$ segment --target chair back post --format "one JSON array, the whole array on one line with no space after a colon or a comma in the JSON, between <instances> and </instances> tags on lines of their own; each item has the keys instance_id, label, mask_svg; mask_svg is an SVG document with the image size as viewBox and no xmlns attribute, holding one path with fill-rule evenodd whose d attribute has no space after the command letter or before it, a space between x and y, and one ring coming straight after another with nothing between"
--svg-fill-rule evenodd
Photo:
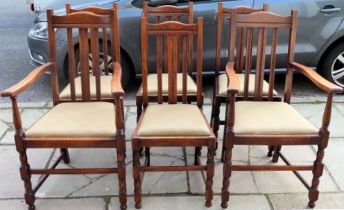
<instances>
[{"instance_id":1,"label":"chair back post","mask_svg":"<svg viewBox=\"0 0 344 210\"><path fill-rule=\"evenodd\" d=\"M53 104L55 105L59 103L59 92L58 79L57 68L55 63L56 59L56 53L55 36L52 18L53 18L53 10L49 9L47 11L48 30L49 50L49 60L52 64L51 69L50 67L51 74L51 78L52 94Z\"/></svg>"},{"instance_id":2,"label":"chair back post","mask_svg":"<svg viewBox=\"0 0 344 210\"><path fill-rule=\"evenodd\" d=\"M203 104L202 85L202 81L203 55L203 19L202 17L198 17L197 24L197 77L196 81L197 87L197 104L199 108L202 108Z\"/></svg>"},{"instance_id":3,"label":"chair back post","mask_svg":"<svg viewBox=\"0 0 344 210\"><path fill-rule=\"evenodd\" d=\"M143 106L145 109L148 105L148 94L147 87L148 65L148 50L147 46L148 42L147 33L147 18L145 17L141 17L141 63L142 69L141 67L142 75L142 88L143 102Z\"/></svg>"},{"instance_id":4,"label":"chair back post","mask_svg":"<svg viewBox=\"0 0 344 210\"><path fill-rule=\"evenodd\" d=\"M292 90L293 70L290 66L289 63L293 62L294 60L294 54L296 42L298 21L297 16L297 12L296 10L292 10L291 13L291 18L292 18L291 22L291 26L289 32L289 36L288 60L286 78L285 85L284 98L284 102L290 104Z\"/></svg>"}]
</instances>

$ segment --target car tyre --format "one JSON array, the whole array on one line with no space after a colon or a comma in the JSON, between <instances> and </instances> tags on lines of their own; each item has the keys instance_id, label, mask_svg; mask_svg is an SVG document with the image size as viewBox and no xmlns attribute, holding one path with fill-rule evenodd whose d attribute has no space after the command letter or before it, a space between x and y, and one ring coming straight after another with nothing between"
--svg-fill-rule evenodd
<instances>
[{"instance_id":1,"label":"car tyre","mask_svg":"<svg viewBox=\"0 0 344 210\"><path fill-rule=\"evenodd\" d=\"M332 48L327 54L323 61L321 66L320 67L320 73L328 80L342 87L344 87L344 43L340 43Z\"/></svg>"}]
</instances>

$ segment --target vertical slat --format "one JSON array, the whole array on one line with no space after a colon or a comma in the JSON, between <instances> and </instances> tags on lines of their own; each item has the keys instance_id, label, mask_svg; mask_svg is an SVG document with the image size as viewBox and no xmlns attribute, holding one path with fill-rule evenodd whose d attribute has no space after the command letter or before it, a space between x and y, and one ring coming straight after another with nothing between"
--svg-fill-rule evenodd
<instances>
[{"instance_id":1,"label":"vertical slat","mask_svg":"<svg viewBox=\"0 0 344 210\"><path fill-rule=\"evenodd\" d=\"M79 36L80 56L80 65L81 81L82 97L83 101L90 101L90 90L89 71L89 58L88 39L88 29L86 28L80 28L79 31Z\"/></svg>"},{"instance_id":2,"label":"vertical slat","mask_svg":"<svg viewBox=\"0 0 344 210\"><path fill-rule=\"evenodd\" d=\"M199 17L198 16L197 29L197 71L197 104L199 108L202 108L203 104L202 89L202 71L203 53L202 55L203 49L203 18Z\"/></svg>"},{"instance_id":3,"label":"vertical slat","mask_svg":"<svg viewBox=\"0 0 344 210\"><path fill-rule=\"evenodd\" d=\"M98 30L97 28L93 28L92 30L91 28L91 46L92 58L92 62L93 76L95 76L96 88L96 97L99 102L101 99L101 82L100 77L99 60L99 43L98 34Z\"/></svg>"},{"instance_id":4,"label":"vertical slat","mask_svg":"<svg viewBox=\"0 0 344 210\"><path fill-rule=\"evenodd\" d=\"M146 28L147 23L147 19L144 17L142 17L141 20L141 49L142 75L142 84L143 92L142 90L143 98L143 105L145 108L148 104L148 99L147 80L148 62L147 58L148 54L148 50L147 45L148 47L147 30L147 26Z\"/></svg>"},{"instance_id":5,"label":"vertical slat","mask_svg":"<svg viewBox=\"0 0 344 210\"><path fill-rule=\"evenodd\" d=\"M250 71L251 73L252 59L252 55L253 37L253 28L248 28L247 31L247 35L246 40L247 38L246 47L246 52L245 67L245 71L244 88L244 99L247 100L248 96L249 81Z\"/></svg>"},{"instance_id":6,"label":"vertical slat","mask_svg":"<svg viewBox=\"0 0 344 210\"><path fill-rule=\"evenodd\" d=\"M157 77L158 91L158 102L160 105L163 101L162 90L162 37L161 35L157 35L157 46L156 52L157 50L156 61Z\"/></svg>"},{"instance_id":7,"label":"vertical slat","mask_svg":"<svg viewBox=\"0 0 344 210\"><path fill-rule=\"evenodd\" d=\"M189 60L188 65L189 65L188 70L190 75L192 74L193 70L193 35L189 35L189 41L188 56ZM191 24L193 23L193 2L189 1L189 8L188 23Z\"/></svg>"},{"instance_id":8,"label":"vertical slat","mask_svg":"<svg viewBox=\"0 0 344 210\"><path fill-rule=\"evenodd\" d=\"M276 51L278 39L277 32L278 34L277 28L273 28L272 31L272 35L271 52L270 70L269 81L269 88L268 97L270 101L273 99L273 94L275 79L275 74L276 56Z\"/></svg>"},{"instance_id":9,"label":"vertical slat","mask_svg":"<svg viewBox=\"0 0 344 210\"><path fill-rule=\"evenodd\" d=\"M120 45L120 31L118 15L118 4L113 4L113 10L114 8L113 14L112 12L113 17L112 19L114 23L113 24L114 30L112 36L113 39L111 40L115 40L115 44L113 48L113 50L114 48L116 53L115 58L115 62L121 63Z\"/></svg>"},{"instance_id":10,"label":"vertical slat","mask_svg":"<svg viewBox=\"0 0 344 210\"><path fill-rule=\"evenodd\" d=\"M102 35L103 51L103 57L104 69L105 75L108 75L109 74L108 59L108 52L107 37L106 28L102 28Z\"/></svg>"},{"instance_id":11,"label":"vertical slat","mask_svg":"<svg viewBox=\"0 0 344 210\"><path fill-rule=\"evenodd\" d=\"M182 61L182 101L184 104L187 103L187 81L188 69L189 60L187 59L183 60ZM186 59L189 55L188 47L189 47L188 43L189 41L189 37L187 34L186 36L182 36L182 41L181 45L182 49L182 57L186 57Z\"/></svg>"},{"instance_id":12,"label":"vertical slat","mask_svg":"<svg viewBox=\"0 0 344 210\"><path fill-rule=\"evenodd\" d=\"M68 58L69 76L70 90L71 96L71 100L74 101L76 100L75 85L75 78L77 74L76 66L75 61L75 55L73 39L72 30L71 28L67 28L67 32L68 48Z\"/></svg>"},{"instance_id":13,"label":"vertical slat","mask_svg":"<svg viewBox=\"0 0 344 210\"><path fill-rule=\"evenodd\" d=\"M218 5L218 12L217 19L218 17L217 24L217 34L216 47L216 51L215 76L218 76L220 71L221 61L221 54L222 36L223 16L223 4L221 1Z\"/></svg>"},{"instance_id":14,"label":"vertical slat","mask_svg":"<svg viewBox=\"0 0 344 210\"><path fill-rule=\"evenodd\" d=\"M264 28L259 28L258 36L257 55L256 75L255 80L255 99L258 100L262 100L263 78L264 77L265 61L265 54L266 34L266 29Z\"/></svg>"},{"instance_id":15,"label":"vertical slat","mask_svg":"<svg viewBox=\"0 0 344 210\"><path fill-rule=\"evenodd\" d=\"M167 46L166 55L167 59L166 61L168 77L168 102L169 104L173 104L174 102L173 98L174 90L173 85L174 87L173 75L172 70L173 72L173 39L172 35L167 35L166 40L166 48Z\"/></svg>"},{"instance_id":16,"label":"vertical slat","mask_svg":"<svg viewBox=\"0 0 344 210\"><path fill-rule=\"evenodd\" d=\"M236 41L237 47L236 45L235 66L236 72L241 73L242 73L242 68L241 61L242 63L242 58L243 44L242 46L243 38L243 28L238 28L237 31L237 43Z\"/></svg>"}]
</instances>

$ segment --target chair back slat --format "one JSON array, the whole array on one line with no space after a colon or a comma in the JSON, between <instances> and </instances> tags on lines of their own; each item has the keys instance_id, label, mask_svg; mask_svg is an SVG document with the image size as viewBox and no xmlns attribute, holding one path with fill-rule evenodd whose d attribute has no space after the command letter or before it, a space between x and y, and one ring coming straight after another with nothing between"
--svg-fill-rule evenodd
<instances>
[{"instance_id":1,"label":"chair back slat","mask_svg":"<svg viewBox=\"0 0 344 210\"><path fill-rule=\"evenodd\" d=\"M149 67L148 56L156 54L157 64L155 65L158 82L157 94L158 98L158 103L161 103L165 100L162 94L163 90L163 87L168 87L167 102L171 104L174 104L178 102L178 94L182 95L182 103L188 103L187 83L187 79L189 72L188 68L190 59L190 53L191 49L189 44L190 36L197 41L197 49L194 50L197 52L197 77L196 81L197 91L197 104L202 107L203 103L202 92L202 49L203 45L202 30L202 19L199 19L197 24L186 24L175 21L165 21L161 23L147 23L147 17L141 17L141 37L142 71L143 105L145 108L148 104L148 79L147 81ZM156 50L148 48L150 40L157 44ZM166 66L165 73L161 70L162 66ZM165 51L163 56L161 55L161 51ZM181 77L177 74L181 72Z\"/></svg>"},{"instance_id":2,"label":"chair back slat","mask_svg":"<svg viewBox=\"0 0 344 210\"><path fill-rule=\"evenodd\" d=\"M254 92L252 100L274 100L275 73L277 58L278 37L283 29L289 31L289 39L288 58L287 62L293 61L294 57L294 50L296 38L296 27L294 26L297 20L296 15L296 11L292 11L290 16L282 16L264 11L260 11L248 14L233 14L230 21L231 23L230 29L231 31L229 45L230 45L229 54L229 61L234 62L236 70L237 71L245 70L244 89L244 99L249 99L249 87L254 87ZM255 55L256 57L254 81L251 78L252 61ZM269 78L268 89L265 87L264 74L269 73ZM241 48L240 49L239 45L246 46ZM245 60L245 62L241 62L241 60ZM255 84L250 84L251 81Z\"/></svg>"},{"instance_id":3,"label":"chair back slat","mask_svg":"<svg viewBox=\"0 0 344 210\"><path fill-rule=\"evenodd\" d=\"M263 11L268 11L268 5L264 4L262 8L254 8L242 6L233 8L224 8L222 1L218 5L217 29L216 45L215 66L215 75L219 75L221 70L223 66L221 62L221 53L223 50L227 50L227 55L229 60L230 54L230 49L231 43L230 45L229 41L227 47L222 45L225 41L230 40L230 36L228 39L223 39L223 35L225 34L224 27L224 23L228 23L228 33L231 37L231 30L230 32L231 24L231 20L234 14L249 14L254 12ZM238 51L235 64L235 68L237 72L242 72L244 64L244 42L249 39L242 37L247 35L245 29L241 29L236 33L237 41L237 51Z\"/></svg>"},{"instance_id":4,"label":"chair back slat","mask_svg":"<svg viewBox=\"0 0 344 210\"><path fill-rule=\"evenodd\" d=\"M108 74L111 68L108 57L111 54L113 62L120 62L120 43L119 39L118 8L117 4L113 4L113 8L107 9L96 7L87 7L79 9L72 9L70 4L66 4L66 15L53 15L52 9L48 14L48 23L50 30L54 31L57 28L65 28L67 33L68 55L68 68L70 91L70 99L66 99L60 100L57 87L53 92L55 96L54 104L56 102L69 100L74 101L98 101L102 100L101 88L102 86L100 77L104 74ZM55 33L49 33L50 53L53 57L56 52L55 41ZM80 78L81 84L76 88L77 83ZM77 95L79 88L81 91L81 96ZM107 49L110 44L111 50Z\"/></svg>"}]
</instances>

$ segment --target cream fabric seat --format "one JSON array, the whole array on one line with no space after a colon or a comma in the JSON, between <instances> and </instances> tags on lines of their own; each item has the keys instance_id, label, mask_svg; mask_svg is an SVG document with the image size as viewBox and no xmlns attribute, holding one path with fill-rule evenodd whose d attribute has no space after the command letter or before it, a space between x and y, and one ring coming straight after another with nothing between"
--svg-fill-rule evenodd
<instances>
[{"instance_id":1,"label":"cream fabric seat","mask_svg":"<svg viewBox=\"0 0 344 210\"><path fill-rule=\"evenodd\" d=\"M101 89L101 94L102 98L112 98L111 86L111 82L112 76L105 75L100 77L101 81L100 83ZM81 77L76 77L74 81L75 81L75 90L76 98L78 99L82 98L81 79ZM95 76L90 76L90 90L91 98L96 98L96 87ZM61 91L60 96L61 99L71 99L70 84L69 84Z\"/></svg>"},{"instance_id":2,"label":"cream fabric seat","mask_svg":"<svg viewBox=\"0 0 344 210\"><path fill-rule=\"evenodd\" d=\"M148 93L151 94L157 94L158 90L158 81L157 79L158 75L156 74L149 74L147 77L147 85ZM187 93L190 94L197 94L197 86L195 82L190 75L187 75ZM163 94L168 94L168 75L167 73L163 73L162 76L162 90ZM183 82L183 74L181 73L177 73L177 90L178 94L182 94ZM142 87L141 89L141 94L142 92Z\"/></svg>"},{"instance_id":3,"label":"cream fabric seat","mask_svg":"<svg viewBox=\"0 0 344 210\"><path fill-rule=\"evenodd\" d=\"M114 137L116 134L114 104L107 102L85 102L81 103L62 103L55 106L26 131L26 137L101 137Z\"/></svg>"},{"instance_id":4,"label":"cream fabric seat","mask_svg":"<svg viewBox=\"0 0 344 210\"><path fill-rule=\"evenodd\" d=\"M226 97L227 96L228 80L227 75L225 74L223 74L219 76L219 94ZM254 95L255 83L255 76L254 74L250 74L249 77L248 95L252 96ZM244 87L245 75L243 74L237 74L239 81L239 91L238 96L243 96L244 94ZM269 86L269 84L265 81L263 81L263 94L264 96L268 96ZM274 89L273 91L273 95L278 95L278 94Z\"/></svg>"},{"instance_id":5,"label":"cream fabric seat","mask_svg":"<svg viewBox=\"0 0 344 210\"><path fill-rule=\"evenodd\" d=\"M256 102L241 101L235 103L235 121L233 130L236 134L265 135L287 135L318 134L319 130L292 107L288 104L283 102Z\"/></svg>"},{"instance_id":6,"label":"cream fabric seat","mask_svg":"<svg viewBox=\"0 0 344 210\"><path fill-rule=\"evenodd\" d=\"M159 105L149 105L144 113L141 125L138 131L138 136L208 136L211 134L206 121L198 107L196 105L184 104L163 104Z\"/></svg>"}]
</instances>

